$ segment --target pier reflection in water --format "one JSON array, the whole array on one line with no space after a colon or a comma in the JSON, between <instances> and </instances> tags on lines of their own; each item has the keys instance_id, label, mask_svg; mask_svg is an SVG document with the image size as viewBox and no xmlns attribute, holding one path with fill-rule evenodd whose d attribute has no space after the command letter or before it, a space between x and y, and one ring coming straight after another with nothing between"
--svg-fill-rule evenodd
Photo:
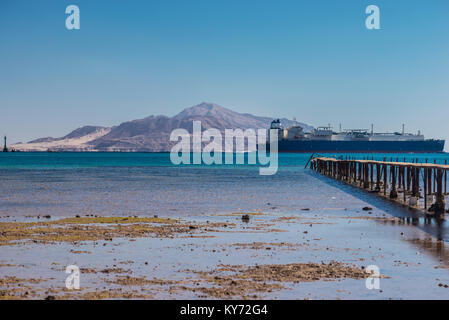
<instances>
[{"instance_id":1,"label":"pier reflection in water","mask_svg":"<svg viewBox=\"0 0 449 320\"><path fill-rule=\"evenodd\" d=\"M413 245L420 251L430 254L435 259L444 266L449 267L449 225L448 214L436 215L429 215L416 208L409 207L395 201L391 201L383 197L379 197L374 193L368 191L330 178L311 171L309 173L322 181L333 186L337 187L342 191L363 201L374 207L380 208L396 219L377 219L377 223L390 226L410 226L415 228L408 229L407 234L403 239Z\"/></svg>"}]
</instances>

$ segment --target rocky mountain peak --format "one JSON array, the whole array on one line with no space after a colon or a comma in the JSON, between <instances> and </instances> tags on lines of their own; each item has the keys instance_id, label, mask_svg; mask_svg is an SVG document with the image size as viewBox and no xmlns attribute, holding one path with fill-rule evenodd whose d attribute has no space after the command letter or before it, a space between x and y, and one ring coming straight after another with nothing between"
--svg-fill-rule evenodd
<instances>
[{"instance_id":1,"label":"rocky mountain peak","mask_svg":"<svg viewBox=\"0 0 449 320\"><path fill-rule=\"evenodd\" d=\"M236 113L219 105L215 103L203 102L199 104L185 109L173 118L181 119L198 116L200 117L209 116L219 116L223 114Z\"/></svg>"}]
</instances>

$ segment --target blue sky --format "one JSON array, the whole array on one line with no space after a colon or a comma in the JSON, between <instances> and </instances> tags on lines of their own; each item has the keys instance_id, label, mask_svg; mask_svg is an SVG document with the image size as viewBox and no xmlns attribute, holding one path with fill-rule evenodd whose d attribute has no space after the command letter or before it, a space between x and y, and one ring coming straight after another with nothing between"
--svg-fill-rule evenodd
<instances>
[{"instance_id":1,"label":"blue sky","mask_svg":"<svg viewBox=\"0 0 449 320\"><path fill-rule=\"evenodd\" d=\"M201 0L180 1L44 0L40 1L2 0L0 7L0 133L6 133L12 143L45 136L61 136L82 125L110 125L155 114L173 115L185 108L205 101L214 102L237 111L275 117L292 117L315 126L342 123L344 127L369 127L372 122L377 130L400 130L403 122L409 131L421 130L429 137L449 137L449 1L445 0L388 0L303 1ZM65 27L65 7L71 4L79 5L81 15L81 30L68 31ZM381 30L366 30L365 25L365 9L370 3L380 7Z\"/></svg>"}]
</instances>

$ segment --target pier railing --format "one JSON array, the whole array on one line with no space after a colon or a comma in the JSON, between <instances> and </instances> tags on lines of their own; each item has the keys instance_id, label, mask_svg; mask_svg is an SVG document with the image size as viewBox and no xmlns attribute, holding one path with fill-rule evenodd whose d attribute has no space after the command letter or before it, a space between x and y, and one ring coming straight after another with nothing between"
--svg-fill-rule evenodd
<instances>
[{"instance_id":1,"label":"pier railing","mask_svg":"<svg viewBox=\"0 0 449 320\"><path fill-rule=\"evenodd\" d=\"M394 162L370 160L340 159L324 157L316 157L311 160L310 167L314 170L323 175L337 179L361 188L366 189L415 208L425 210L425 212L440 215L445 213L445 198L447 194L447 172L449 168L448 164L424 163Z\"/></svg>"}]
</instances>

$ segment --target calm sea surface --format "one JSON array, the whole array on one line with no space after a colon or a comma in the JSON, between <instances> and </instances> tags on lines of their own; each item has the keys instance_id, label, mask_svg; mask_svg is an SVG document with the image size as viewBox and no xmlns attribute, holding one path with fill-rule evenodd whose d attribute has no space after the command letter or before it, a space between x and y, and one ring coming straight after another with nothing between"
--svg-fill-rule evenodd
<instances>
[{"instance_id":1,"label":"calm sea surface","mask_svg":"<svg viewBox=\"0 0 449 320\"><path fill-rule=\"evenodd\" d=\"M194 215L235 212L264 211L275 210L288 213L295 212L303 208L321 209L326 208L348 208L355 197L359 196L360 191L319 176L304 167L311 154L279 154L279 171L273 176L259 176L259 165L189 165L177 166L172 164L168 153L0 153L0 215L18 216L37 215L67 216L92 214L125 216L136 215ZM384 157L408 161L412 159L435 161L442 163L449 158L449 154L351 154L351 157L383 159Z\"/></svg>"}]
</instances>

